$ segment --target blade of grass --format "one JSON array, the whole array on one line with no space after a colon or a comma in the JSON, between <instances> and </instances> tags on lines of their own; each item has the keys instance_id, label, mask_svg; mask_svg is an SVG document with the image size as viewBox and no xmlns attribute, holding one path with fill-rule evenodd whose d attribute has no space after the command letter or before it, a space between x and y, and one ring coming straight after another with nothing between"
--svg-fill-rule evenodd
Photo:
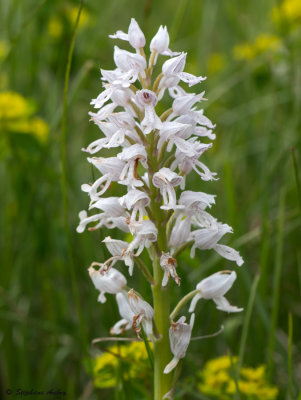
<instances>
[{"instance_id":1,"label":"blade of grass","mask_svg":"<svg viewBox=\"0 0 301 400\"><path fill-rule=\"evenodd\" d=\"M294 396L293 395L293 372L292 355L293 335L293 323L292 314L293 313L289 312L288 317L288 363L289 389L289 396L290 400L293 400Z\"/></svg>"},{"instance_id":2,"label":"blade of grass","mask_svg":"<svg viewBox=\"0 0 301 400\"><path fill-rule=\"evenodd\" d=\"M141 335L143 339L145 345L149 360L152 370L154 369L154 364L153 353L150 347L149 342L145 333L142 327L141 328Z\"/></svg>"},{"instance_id":3,"label":"blade of grass","mask_svg":"<svg viewBox=\"0 0 301 400\"><path fill-rule=\"evenodd\" d=\"M238 359L237 368L237 374L239 374L239 372L243 364L243 361L245 352L247 337L249 330L249 328L252 312L254 305L255 298L258 285L260 276L261 275L257 274L253 282L250 292L249 299L245 316L242 331L241 339L240 343Z\"/></svg>"},{"instance_id":4,"label":"blade of grass","mask_svg":"<svg viewBox=\"0 0 301 400\"><path fill-rule=\"evenodd\" d=\"M75 42L76 34L83 4L83 0L80 0L77 16L74 27L69 48L65 73L63 100L62 128L61 147L61 164L62 168L61 181L63 204L64 226L67 243L68 257L68 264L70 272L73 295L74 295L79 324L80 334L83 348L87 353L88 349L87 339L79 297L75 267L72 250L71 237L69 227L68 202L67 187L67 177L66 154L66 144L67 104L68 91L72 58Z\"/></svg>"},{"instance_id":5,"label":"blade of grass","mask_svg":"<svg viewBox=\"0 0 301 400\"><path fill-rule=\"evenodd\" d=\"M293 165L295 177L296 183L298 200L299 204L300 211L301 213L301 186L299 174L296 157L295 154L295 150L293 146L291 149L291 150Z\"/></svg>"},{"instance_id":6,"label":"blade of grass","mask_svg":"<svg viewBox=\"0 0 301 400\"><path fill-rule=\"evenodd\" d=\"M270 331L268 341L268 346L267 357L269 376L271 377L273 370L273 362L275 346L276 332L277 325L279 304L280 290L280 282L282 266L283 248L283 238L284 224L285 202L285 190L286 189L282 188L280 194L279 206L278 211L278 224L276 245L275 264L273 284L272 307L272 315L270 325Z\"/></svg>"}]
</instances>

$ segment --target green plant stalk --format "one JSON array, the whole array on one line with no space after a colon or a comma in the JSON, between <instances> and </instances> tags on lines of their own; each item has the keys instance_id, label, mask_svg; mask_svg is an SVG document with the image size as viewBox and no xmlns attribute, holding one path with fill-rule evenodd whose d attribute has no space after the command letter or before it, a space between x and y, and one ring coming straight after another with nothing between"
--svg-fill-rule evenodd
<instances>
[{"instance_id":1,"label":"green plant stalk","mask_svg":"<svg viewBox=\"0 0 301 400\"><path fill-rule=\"evenodd\" d=\"M165 224L166 213L160 207L162 203L162 198L158 190L152 183L153 175L157 161L157 150L154 146L154 142L155 132L151 132L148 139L149 147L148 145L149 180L150 184L151 200L150 209L155 221L154 221L158 230L157 245L151 247L149 251L153 266L153 277L155 282L152 286L153 297L154 315L155 322L160 338L154 340L154 400L162 400L163 396L171 389L172 374L164 374L163 372L165 367L170 361L172 357L169 341L169 331L170 321L169 317L170 309L170 291L169 286L162 288L163 271L160 265L160 260L161 252L167 250L166 223Z\"/></svg>"},{"instance_id":2,"label":"green plant stalk","mask_svg":"<svg viewBox=\"0 0 301 400\"><path fill-rule=\"evenodd\" d=\"M283 238L284 230L285 208L285 190L283 187L280 193L280 197L278 213L278 221L277 238L276 245L275 264L273 286L272 314L271 318L270 327L270 332L268 344L268 351L267 355L269 376L271 378L273 371L274 364L273 366L275 344L276 338L276 332L278 316L280 293L280 283L283 260Z\"/></svg>"},{"instance_id":3,"label":"green plant stalk","mask_svg":"<svg viewBox=\"0 0 301 400\"><path fill-rule=\"evenodd\" d=\"M181 308L185 306L187 302L191 300L196 294L200 293L200 290L196 289L195 289L183 297L174 309L170 315L170 319L173 320L177 315Z\"/></svg>"},{"instance_id":4,"label":"green plant stalk","mask_svg":"<svg viewBox=\"0 0 301 400\"><path fill-rule=\"evenodd\" d=\"M293 366L292 357L293 337L293 321L292 314L293 313L289 312L288 317L288 366L289 386L289 397L291 400L294 398L293 391Z\"/></svg>"},{"instance_id":5,"label":"green plant stalk","mask_svg":"<svg viewBox=\"0 0 301 400\"><path fill-rule=\"evenodd\" d=\"M251 288L250 294L244 321L241 338L239 350L239 354L237 366L237 377L239 377L239 374L241 369L243 365L243 361L245 352L247 337L249 331L249 327L255 299L257 288L259 282L260 274L256 275Z\"/></svg>"},{"instance_id":6,"label":"green plant stalk","mask_svg":"<svg viewBox=\"0 0 301 400\"><path fill-rule=\"evenodd\" d=\"M154 400L162 400L163 396L171 389L171 378L172 374L167 375L163 373L164 369L171 359L172 358L169 341L169 311L170 307L169 288L162 288L161 284L163 275L159 261L158 256L154 264L155 279L157 283L153 287L153 296L154 302L155 322L160 335L160 339L155 340L154 345Z\"/></svg>"}]
</instances>

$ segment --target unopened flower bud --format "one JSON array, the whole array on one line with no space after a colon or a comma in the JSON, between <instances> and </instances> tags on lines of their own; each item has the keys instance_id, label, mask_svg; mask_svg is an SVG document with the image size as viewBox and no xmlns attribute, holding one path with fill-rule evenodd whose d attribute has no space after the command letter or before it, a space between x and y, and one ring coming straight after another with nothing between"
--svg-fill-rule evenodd
<instances>
[{"instance_id":1,"label":"unopened flower bud","mask_svg":"<svg viewBox=\"0 0 301 400\"><path fill-rule=\"evenodd\" d=\"M150 49L151 51L155 51L160 54L168 50L169 42L169 36L166 25L164 28L161 24L158 31L151 41L150 45Z\"/></svg>"},{"instance_id":2,"label":"unopened flower bud","mask_svg":"<svg viewBox=\"0 0 301 400\"><path fill-rule=\"evenodd\" d=\"M137 22L133 17L131 21L128 31L128 38L129 42L133 48L137 49L142 48L145 46L146 40L145 42L145 37Z\"/></svg>"}]
</instances>

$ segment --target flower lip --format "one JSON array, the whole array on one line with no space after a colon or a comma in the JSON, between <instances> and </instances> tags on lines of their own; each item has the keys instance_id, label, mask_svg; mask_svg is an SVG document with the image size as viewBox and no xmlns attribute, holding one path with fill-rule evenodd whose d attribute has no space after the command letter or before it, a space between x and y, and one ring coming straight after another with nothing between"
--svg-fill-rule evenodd
<instances>
[{"instance_id":1,"label":"flower lip","mask_svg":"<svg viewBox=\"0 0 301 400\"><path fill-rule=\"evenodd\" d=\"M152 91L147 89L143 89L136 92L136 100L139 106L144 107L147 105L151 105L154 106L156 105L158 100L156 94Z\"/></svg>"}]
</instances>

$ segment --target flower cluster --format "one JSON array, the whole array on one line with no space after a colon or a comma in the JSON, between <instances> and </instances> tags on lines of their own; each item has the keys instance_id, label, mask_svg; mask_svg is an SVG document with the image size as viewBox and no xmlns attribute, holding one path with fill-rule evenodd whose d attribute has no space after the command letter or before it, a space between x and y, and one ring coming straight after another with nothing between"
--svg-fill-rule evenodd
<instances>
[{"instance_id":1,"label":"flower cluster","mask_svg":"<svg viewBox=\"0 0 301 400\"><path fill-rule=\"evenodd\" d=\"M44 143L47 141L49 130L48 124L41 118L34 115L35 109L34 105L20 94L12 91L6 91L4 92L0 92L0 131L12 133L29 134L35 137L39 142Z\"/></svg>"},{"instance_id":2,"label":"flower cluster","mask_svg":"<svg viewBox=\"0 0 301 400\"><path fill-rule=\"evenodd\" d=\"M238 385L241 399L274 400L278 397L278 387L269 385L266 375L266 365L261 365L255 368L249 367L242 367L239 372L239 379L235 382L235 375L237 367L237 357L223 356L218 358L209 360L205 365L203 370L198 373L200 380L198 387L199 390L202 394L219 399L226 400L231 400L237 391L236 385Z\"/></svg>"},{"instance_id":3,"label":"flower cluster","mask_svg":"<svg viewBox=\"0 0 301 400\"><path fill-rule=\"evenodd\" d=\"M89 154L88 160L100 173L95 182L82 184L82 190L90 196L89 214L85 211L79 212L80 222L76 231L94 230L104 227L110 229L117 228L133 238L128 242L108 237L103 240L112 257L102 263L94 263L88 270L95 286L100 292L99 301L105 302L105 293L115 294L121 318L111 329L111 334L119 334L128 329L134 329L139 335L142 328L155 345L161 334L159 325L155 333L156 310L132 289L127 292L125 276L113 267L118 261L123 261L132 276L135 264L139 267L151 284L162 291L168 290L170 278L180 285L181 272L177 272L177 258L180 250L191 245L191 258L197 250L214 250L223 257L241 266L244 262L238 252L220 242L224 235L233 231L231 227L218 221L208 211L215 202L215 195L185 190L186 176L194 170L203 181L217 180L217 176L201 160L203 153L210 149L215 138L213 131L214 125L205 115L199 104L205 100L204 91L200 93L186 92L180 84L185 83L190 87L200 84L205 78L184 72L186 53L177 53L169 50L169 37L166 27L160 27L150 44L150 56L147 60L144 50L146 42L144 35L136 21L132 19L127 33L119 31L109 37L128 42L135 52L131 52L114 46L114 60L117 67L113 70L101 70L104 90L91 103L96 110L90 113L91 118L103 134L82 150ZM236 278L235 272L221 271L203 280L197 285L189 311L191 315L189 324L185 323L185 316L180 317L178 321L165 321L170 325L169 336L171 351L174 357L164 370L167 375L185 355L190 340L194 319L194 309L199 299L212 299L220 311L237 312L243 310L229 304L224 295L231 287ZM152 274L139 257L145 249L149 252L155 270L156 261L160 268ZM167 57L157 78L153 75L159 55ZM124 195L120 197L110 197L110 188L118 183ZM162 113L158 112L169 97L172 106ZM98 264L99 270L93 269Z\"/></svg>"}]
</instances>

